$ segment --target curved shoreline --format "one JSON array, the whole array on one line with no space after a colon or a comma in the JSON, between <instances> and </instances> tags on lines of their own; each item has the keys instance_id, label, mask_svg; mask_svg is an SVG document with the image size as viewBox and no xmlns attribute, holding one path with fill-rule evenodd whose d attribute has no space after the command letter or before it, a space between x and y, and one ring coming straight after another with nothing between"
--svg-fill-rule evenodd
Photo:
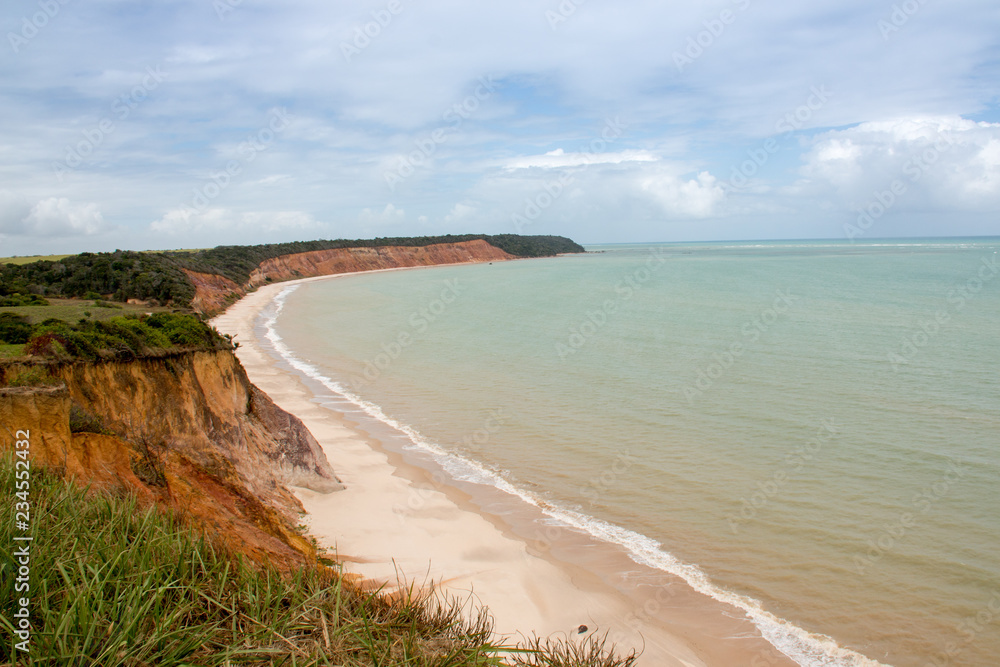
<instances>
[{"instance_id":1,"label":"curved shoreline","mask_svg":"<svg viewBox=\"0 0 1000 667\"><path fill-rule=\"evenodd\" d=\"M493 488L456 481L428 457L409 455L399 447L386 446L392 433L366 433L343 412L351 406L330 396L333 391L274 357L257 324L260 316L279 294L295 284L352 275L340 274L267 285L245 297L211 322L223 332L237 335L242 347L237 352L252 381L282 407L302 419L317 438L347 489L327 496L295 488L309 515L310 532L324 545L348 555L349 571L382 583L438 581L449 594L485 605L496 620L497 632L505 636L562 634L569 637L580 625L609 636L623 648L644 649L641 665L796 665L767 642L740 610L695 591L677 576L636 564L625 551L577 530L560 528L549 542L540 546L526 526L547 525L544 512ZM381 428L365 422L369 432Z\"/></svg>"}]
</instances>

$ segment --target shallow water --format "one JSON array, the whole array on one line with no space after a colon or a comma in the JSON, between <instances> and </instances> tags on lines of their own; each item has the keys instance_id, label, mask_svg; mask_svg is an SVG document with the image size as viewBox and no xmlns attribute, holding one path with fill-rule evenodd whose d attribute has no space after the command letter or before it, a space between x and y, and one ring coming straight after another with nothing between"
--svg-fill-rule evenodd
<instances>
[{"instance_id":1,"label":"shallow water","mask_svg":"<svg viewBox=\"0 0 1000 667\"><path fill-rule=\"evenodd\" d=\"M628 546L638 562L680 573L707 593L768 611L755 617L763 632L804 664L851 664L777 621L784 620L887 664L905 667L930 664L993 665L1000 650L1000 523L998 501L1000 410L1000 275L997 238L867 243L803 242L609 246L581 256L358 275L294 286L282 294L272 329L284 347L412 435L415 445L438 450L439 460L457 477L500 486L532 502L548 503L550 516Z\"/></svg>"}]
</instances>

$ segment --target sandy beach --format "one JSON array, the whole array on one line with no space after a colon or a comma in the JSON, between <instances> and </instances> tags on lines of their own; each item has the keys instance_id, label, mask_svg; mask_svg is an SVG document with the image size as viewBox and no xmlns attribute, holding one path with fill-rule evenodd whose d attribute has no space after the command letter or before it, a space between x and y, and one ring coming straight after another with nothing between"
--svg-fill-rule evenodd
<instances>
[{"instance_id":1,"label":"sandy beach","mask_svg":"<svg viewBox=\"0 0 1000 667\"><path fill-rule=\"evenodd\" d=\"M739 610L699 594L677 577L637 564L622 550L572 530L560 529L543 546L513 528L544 520L542 512L514 501L498 490L475 490L448 483L441 472L415 465L324 403L328 403L303 377L274 356L256 328L261 310L282 290L297 282L337 279L339 275L266 285L229 308L212 322L221 332L233 335L240 344L237 353L251 380L280 406L302 419L321 445L347 490L325 495L302 489L294 489L308 513L307 525L320 544L335 551L347 571L394 588L399 580L423 585L433 580L449 595L489 609L499 634L514 641L533 635L575 637L605 633L621 647L642 650L640 665L795 665L767 643ZM473 503L473 493L494 493L496 507L507 506L510 517L482 512L483 498Z\"/></svg>"}]
</instances>

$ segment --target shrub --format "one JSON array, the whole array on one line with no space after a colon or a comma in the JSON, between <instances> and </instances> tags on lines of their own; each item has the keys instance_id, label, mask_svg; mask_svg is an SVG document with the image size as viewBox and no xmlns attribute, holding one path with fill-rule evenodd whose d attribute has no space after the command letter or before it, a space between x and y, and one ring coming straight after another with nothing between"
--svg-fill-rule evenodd
<instances>
[{"instance_id":1,"label":"shrub","mask_svg":"<svg viewBox=\"0 0 1000 667\"><path fill-rule=\"evenodd\" d=\"M56 318L48 318L41 322L40 326L44 328L65 328L69 326L68 323L63 320Z\"/></svg>"},{"instance_id":2,"label":"shrub","mask_svg":"<svg viewBox=\"0 0 1000 667\"><path fill-rule=\"evenodd\" d=\"M0 298L0 307L46 306L50 304L47 300L36 294L24 295L20 293L15 293L6 297Z\"/></svg>"},{"instance_id":3,"label":"shrub","mask_svg":"<svg viewBox=\"0 0 1000 667\"><path fill-rule=\"evenodd\" d=\"M59 359L75 358L93 360L105 358L134 359L158 350L168 350L180 347L202 349L234 349L232 342L192 315L160 313L152 316L127 315L113 317L103 321L82 318L72 325L60 319L50 318L34 326L28 324L26 319L15 315L0 315L0 342L26 344L23 353Z\"/></svg>"},{"instance_id":4,"label":"shrub","mask_svg":"<svg viewBox=\"0 0 1000 667\"><path fill-rule=\"evenodd\" d=\"M29 322L27 317L7 312L9 313L0 313L0 342L11 344L22 344L27 343L32 333L32 327Z\"/></svg>"},{"instance_id":5,"label":"shrub","mask_svg":"<svg viewBox=\"0 0 1000 667\"><path fill-rule=\"evenodd\" d=\"M131 349L137 353L147 348L167 348L172 347L170 338L156 328L150 326L145 319L141 319L125 316L127 317L114 317L97 324L99 328L111 335L126 341Z\"/></svg>"},{"instance_id":6,"label":"shrub","mask_svg":"<svg viewBox=\"0 0 1000 667\"><path fill-rule=\"evenodd\" d=\"M24 349L25 354L36 356L41 356L53 358L64 358L69 356L66 349L65 340L61 335L53 332L45 332L33 336L28 342Z\"/></svg>"},{"instance_id":7,"label":"shrub","mask_svg":"<svg viewBox=\"0 0 1000 667\"><path fill-rule=\"evenodd\" d=\"M100 349L90 337L84 334L74 331L64 334L64 345L68 352L74 356L93 360L100 357Z\"/></svg>"},{"instance_id":8,"label":"shrub","mask_svg":"<svg viewBox=\"0 0 1000 667\"><path fill-rule=\"evenodd\" d=\"M168 313L156 313L145 319L150 326L163 331L173 345L184 346L206 346L216 347L222 342L222 338L210 327L193 316Z\"/></svg>"}]
</instances>

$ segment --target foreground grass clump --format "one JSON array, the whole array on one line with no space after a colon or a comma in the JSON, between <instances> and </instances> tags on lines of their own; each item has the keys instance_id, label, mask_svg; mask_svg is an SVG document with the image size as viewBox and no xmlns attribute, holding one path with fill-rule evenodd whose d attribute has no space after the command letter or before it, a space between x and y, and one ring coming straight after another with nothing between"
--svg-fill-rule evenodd
<instances>
[{"instance_id":1,"label":"foreground grass clump","mask_svg":"<svg viewBox=\"0 0 1000 667\"><path fill-rule=\"evenodd\" d=\"M33 541L31 545L31 654L34 664L85 665L224 665L229 664L278 665L499 665L488 642L491 628L487 616L466 623L456 606L437 604L425 594L390 600L377 594L363 592L330 574L306 567L291 575L256 566L198 535L185 521L155 508L139 509L133 499L90 494L49 474L33 471L31 488ZM7 550L0 554L3 638L0 663L14 660L13 616L16 568ZM14 489L14 475L8 459L0 473L5 489ZM0 541L14 545L12 516L3 522Z\"/></svg>"},{"instance_id":2,"label":"foreground grass clump","mask_svg":"<svg viewBox=\"0 0 1000 667\"><path fill-rule=\"evenodd\" d=\"M517 664L598 666L631 665L633 661L612 659L602 652L595 660L576 661L558 647L512 649L491 644L492 619L482 611L472 622L463 617L461 603L446 603L429 593L390 597L364 591L326 570L305 567L289 575L271 567L259 567L199 534L182 518L155 508L141 509L133 498L89 493L45 471L31 471L31 664L72 665L294 665L484 667L506 664L502 655L520 657ZM26 655L15 651L16 638L11 622L15 609L15 566L9 550L0 551L0 639L0 663L23 662ZM14 490L15 476L9 456L0 460L0 484ZM15 545L14 516L8 515L0 527L0 542Z\"/></svg>"}]
</instances>

